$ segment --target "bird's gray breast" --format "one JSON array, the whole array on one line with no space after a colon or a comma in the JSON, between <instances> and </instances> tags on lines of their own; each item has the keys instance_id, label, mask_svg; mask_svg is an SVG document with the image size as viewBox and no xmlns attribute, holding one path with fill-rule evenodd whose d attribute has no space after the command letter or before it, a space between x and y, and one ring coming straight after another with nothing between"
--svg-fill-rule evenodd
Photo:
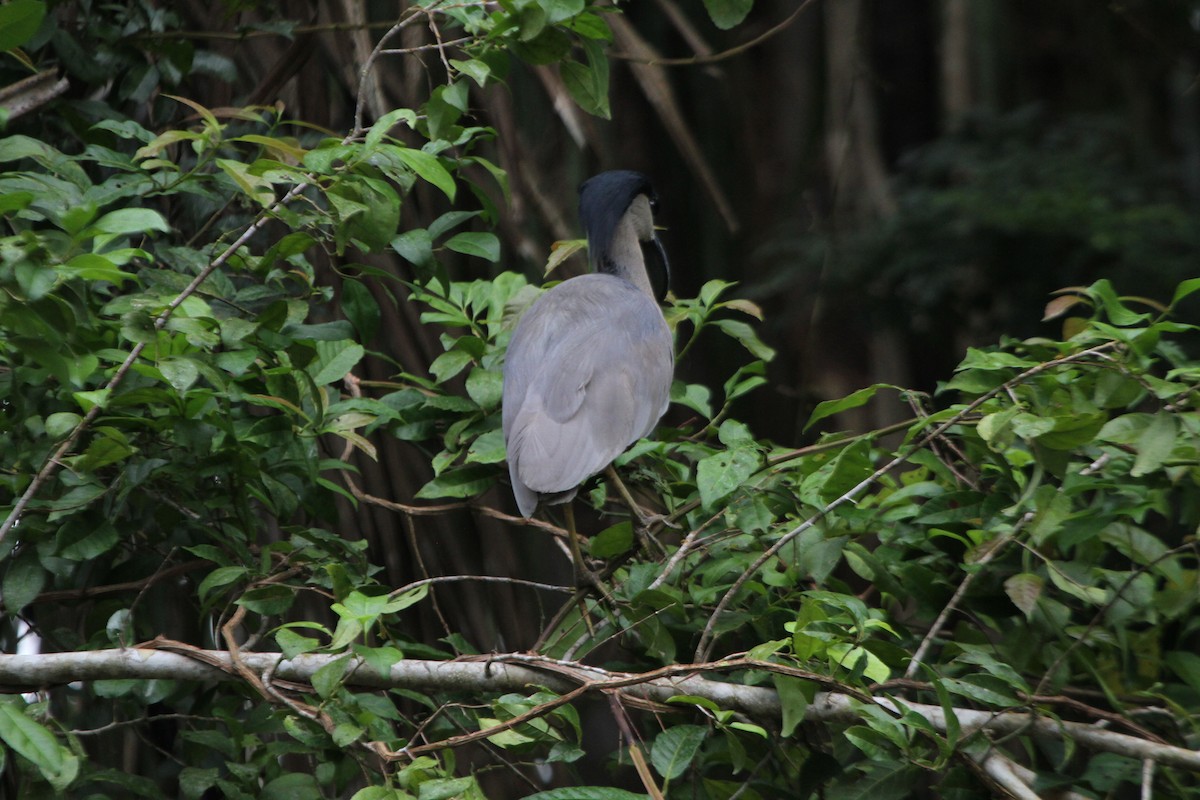
<instances>
[{"instance_id":1,"label":"bird's gray breast","mask_svg":"<svg viewBox=\"0 0 1200 800\"><path fill-rule=\"evenodd\" d=\"M633 442L649 433L667 408L673 371L672 336L655 301L626 281L610 275L594 274L570 279L544 294L527 310L510 342L504 370L503 422L511 475L528 489L541 494L567 491L602 469Z\"/></svg>"}]
</instances>

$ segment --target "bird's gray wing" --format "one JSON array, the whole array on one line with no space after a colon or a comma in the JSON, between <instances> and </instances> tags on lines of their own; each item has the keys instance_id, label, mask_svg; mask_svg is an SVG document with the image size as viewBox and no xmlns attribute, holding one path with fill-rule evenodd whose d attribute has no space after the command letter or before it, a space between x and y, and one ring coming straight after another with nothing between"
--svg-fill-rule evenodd
<instances>
[{"instance_id":1,"label":"bird's gray wing","mask_svg":"<svg viewBox=\"0 0 1200 800\"><path fill-rule=\"evenodd\" d=\"M630 444L650 432L667 407L673 368L671 335L655 302L627 282L605 275L588 275L569 280L542 296L525 315L511 341L506 361L503 417L510 469L519 505L532 511L538 493L566 492L605 467Z\"/></svg>"}]
</instances>

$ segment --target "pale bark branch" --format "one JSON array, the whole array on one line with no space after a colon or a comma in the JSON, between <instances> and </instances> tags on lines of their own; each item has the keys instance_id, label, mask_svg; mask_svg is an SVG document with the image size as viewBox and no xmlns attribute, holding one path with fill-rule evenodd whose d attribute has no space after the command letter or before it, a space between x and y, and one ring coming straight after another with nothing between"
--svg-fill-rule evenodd
<instances>
[{"instance_id":1,"label":"pale bark branch","mask_svg":"<svg viewBox=\"0 0 1200 800\"><path fill-rule=\"evenodd\" d=\"M673 666L642 674L612 672L584 665L513 653L474 660L437 661L401 660L384 675L363 661L352 662L348 682L365 687L475 693L517 691L542 686L559 693L587 691L618 693L623 699L661 703L681 695L704 697L724 708L760 718L779 718L783 710L775 690L704 678L698 674L751 668L796 673L800 671L774 664L744 660ZM240 680L229 652L196 650L193 657L161 650L133 648L34 655L0 655L0 685L11 692L77 681L116 679L223 681ZM952 710L964 735L980 731L998 734L1025 734L1048 739L1069 739L1083 747L1200 772L1200 752L1107 730L1080 722L1058 721L1025 712L1000 712L958 708ZM309 683L316 670L345 655L306 654L284 660L280 654L242 652L239 661L254 673L297 683ZM861 719L860 705L865 701L842 692L819 692L805 713L806 722L856 723ZM946 713L942 706L897 701L879 696L866 699L895 714L906 710L922 716L939 733L947 730Z\"/></svg>"}]
</instances>

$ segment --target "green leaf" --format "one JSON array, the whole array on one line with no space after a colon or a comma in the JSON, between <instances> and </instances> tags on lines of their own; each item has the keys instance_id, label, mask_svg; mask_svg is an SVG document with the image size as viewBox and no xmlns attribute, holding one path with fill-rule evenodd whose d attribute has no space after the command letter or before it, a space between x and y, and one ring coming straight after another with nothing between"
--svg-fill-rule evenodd
<instances>
[{"instance_id":1,"label":"green leaf","mask_svg":"<svg viewBox=\"0 0 1200 800\"><path fill-rule=\"evenodd\" d=\"M371 786L360 790L353 795L349 800L411 800L412 795L399 789L383 786Z\"/></svg>"},{"instance_id":2,"label":"green leaf","mask_svg":"<svg viewBox=\"0 0 1200 800\"><path fill-rule=\"evenodd\" d=\"M446 800L463 796L470 796L472 788L477 790L474 777L467 776L460 778L444 778L428 780L422 783L419 788L419 800Z\"/></svg>"},{"instance_id":3,"label":"green leaf","mask_svg":"<svg viewBox=\"0 0 1200 800\"><path fill-rule=\"evenodd\" d=\"M708 727L699 725L678 725L662 732L656 737L651 751L650 760L656 771L666 780L673 780L683 774L692 762L708 734Z\"/></svg>"},{"instance_id":4,"label":"green leaf","mask_svg":"<svg viewBox=\"0 0 1200 800\"><path fill-rule=\"evenodd\" d=\"M73 257L67 262L57 268L59 273L65 278L78 278L89 281L108 281L119 286L130 280L136 280L135 276L120 269L109 259L95 254L83 253Z\"/></svg>"},{"instance_id":5,"label":"green leaf","mask_svg":"<svg viewBox=\"0 0 1200 800\"><path fill-rule=\"evenodd\" d=\"M295 600L296 592L294 588L282 585L272 584L251 589L238 598L236 603L256 613L264 615L275 615L280 614L288 610Z\"/></svg>"},{"instance_id":6,"label":"green leaf","mask_svg":"<svg viewBox=\"0 0 1200 800\"><path fill-rule=\"evenodd\" d=\"M711 404L711 390L701 384L686 384L678 380L674 380L671 387L671 402L687 407L699 413L706 419L711 419L713 415Z\"/></svg>"},{"instance_id":7,"label":"green leaf","mask_svg":"<svg viewBox=\"0 0 1200 800\"><path fill-rule=\"evenodd\" d=\"M308 773L287 773L274 778L264 785L258 794L259 800L319 800L324 796L314 776Z\"/></svg>"},{"instance_id":8,"label":"green leaf","mask_svg":"<svg viewBox=\"0 0 1200 800\"><path fill-rule=\"evenodd\" d=\"M737 341L750 352L753 356L766 362L772 361L775 356L775 350L762 342L753 328L748 324L740 320L726 319L719 319L712 323L726 334Z\"/></svg>"},{"instance_id":9,"label":"green leaf","mask_svg":"<svg viewBox=\"0 0 1200 800\"><path fill-rule=\"evenodd\" d=\"M325 386L340 380L365 356L365 350L362 345L346 340L340 341L317 341L315 345L318 358L307 368L316 386Z\"/></svg>"},{"instance_id":10,"label":"green leaf","mask_svg":"<svg viewBox=\"0 0 1200 800\"><path fill-rule=\"evenodd\" d=\"M96 230L104 233L117 234L126 234L143 233L153 230L164 232L170 232L170 227L159 212L144 208L124 208L109 212L96 221L92 226Z\"/></svg>"},{"instance_id":11,"label":"green leaf","mask_svg":"<svg viewBox=\"0 0 1200 800\"><path fill-rule=\"evenodd\" d=\"M781 735L785 737L791 736L795 729L804 719L809 705L815 696L816 685L809 681L787 675L773 674L772 679L782 707L782 718Z\"/></svg>"},{"instance_id":12,"label":"green leaf","mask_svg":"<svg viewBox=\"0 0 1200 800\"><path fill-rule=\"evenodd\" d=\"M453 251L482 258L494 263L500 261L500 245L499 240L494 234L487 232L460 232L445 242L445 247Z\"/></svg>"},{"instance_id":13,"label":"green leaf","mask_svg":"<svg viewBox=\"0 0 1200 800\"><path fill-rule=\"evenodd\" d=\"M592 557L602 559L608 559L623 554L632 548L634 541L633 529L630 521L624 521L609 527L592 538L589 543L589 551Z\"/></svg>"},{"instance_id":14,"label":"green leaf","mask_svg":"<svg viewBox=\"0 0 1200 800\"><path fill-rule=\"evenodd\" d=\"M859 439L844 448L828 463L802 480L800 495L812 502L828 502L834 500L856 486L873 472L873 465L870 459L870 442L865 439Z\"/></svg>"},{"instance_id":15,"label":"green leaf","mask_svg":"<svg viewBox=\"0 0 1200 800\"><path fill-rule=\"evenodd\" d=\"M567 61L560 65L560 74L569 94L581 108L589 113L604 119L609 119L611 115L609 104L609 63L600 43L592 39L582 39L581 43L587 56L587 65L574 61Z\"/></svg>"},{"instance_id":16,"label":"green leaf","mask_svg":"<svg viewBox=\"0 0 1200 800\"><path fill-rule=\"evenodd\" d=\"M704 0L705 7L713 23L722 30L728 30L740 24L752 9L754 0Z\"/></svg>"},{"instance_id":17,"label":"green leaf","mask_svg":"<svg viewBox=\"0 0 1200 800\"><path fill-rule=\"evenodd\" d=\"M361 342L370 343L378 330L381 318L381 313L377 302L363 281L351 279L345 279L342 284L341 309L355 329Z\"/></svg>"},{"instance_id":18,"label":"green leaf","mask_svg":"<svg viewBox=\"0 0 1200 800\"><path fill-rule=\"evenodd\" d=\"M274 188L270 181L251 170L251 166L240 161L229 159L217 158L215 163L235 184L246 196L263 208L269 208L276 200Z\"/></svg>"},{"instance_id":19,"label":"green leaf","mask_svg":"<svg viewBox=\"0 0 1200 800\"><path fill-rule=\"evenodd\" d=\"M891 384L879 383L856 391L840 399L820 402L814 409L803 430L806 431L817 422L825 418L841 412L862 406L871 400L879 389L884 388L899 389Z\"/></svg>"},{"instance_id":20,"label":"green leaf","mask_svg":"<svg viewBox=\"0 0 1200 800\"><path fill-rule=\"evenodd\" d=\"M761 461L759 453L751 447L735 447L701 459L697 466L697 486L699 490L703 507L707 510L713 509L715 505L738 489L758 470Z\"/></svg>"},{"instance_id":21,"label":"green leaf","mask_svg":"<svg viewBox=\"0 0 1200 800\"><path fill-rule=\"evenodd\" d=\"M1159 411L1152 418L1142 433L1137 439L1135 444L1137 455L1130 473L1132 477L1141 477L1159 469L1171 455L1175 445L1178 429L1175 415L1166 411Z\"/></svg>"},{"instance_id":22,"label":"green leaf","mask_svg":"<svg viewBox=\"0 0 1200 800\"><path fill-rule=\"evenodd\" d=\"M503 377L501 372L497 370L490 370L475 366L468 375L465 385L469 397L483 409L489 410L499 405L503 391Z\"/></svg>"},{"instance_id":23,"label":"green leaf","mask_svg":"<svg viewBox=\"0 0 1200 800\"><path fill-rule=\"evenodd\" d=\"M46 572L34 548L23 548L15 558L9 560L8 567L0 584L0 597L3 601L6 613L11 616L17 614L41 592L45 584Z\"/></svg>"},{"instance_id":24,"label":"green leaf","mask_svg":"<svg viewBox=\"0 0 1200 800\"><path fill-rule=\"evenodd\" d=\"M1181 651L1173 651L1167 653L1164 658L1167 665L1174 673L1196 691L1200 691L1200 655L1191 652Z\"/></svg>"},{"instance_id":25,"label":"green leaf","mask_svg":"<svg viewBox=\"0 0 1200 800\"><path fill-rule=\"evenodd\" d=\"M203 769L195 767L184 767L180 772L178 779L180 791L187 800L197 800L210 788L216 785L219 773L217 768L211 768Z\"/></svg>"},{"instance_id":26,"label":"green leaf","mask_svg":"<svg viewBox=\"0 0 1200 800\"><path fill-rule=\"evenodd\" d=\"M371 151L380 144L391 129L401 121L412 127L416 124L416 113L410 108L399 108L385 114L373 123L364 140L364 150Z\"/></svg>"},{"instance_id":27,"label":"green leaf","mask_svg":"<svg viewBox=\"0 0 1200 800\"><path fill-rule=\"evenodd\" d=\"M327 699L331 697L341 685L350 661L349 657L341 657L326 664L315 671L311 680L313 687L322 698Z\"/></svg>"},{"instance_id":28,"label":"green leaf","mask_svg":"<svg viewBox=\"0 0 1200 800\"><path fill-rule=\"evenodd\" d=\"M62 792L73 782L79 771L79 758L60 744L51 731L27 715L23 703L18 699L0 699L0 739L14 751L32 763L57 792Z\"/></svg>"},{"instance_id":29,"label":"green leaf","mask_svg":"<svg viewBox=\"0 0 1200 800\"><path fill-rule=\"evenodd\" d=\"M504 461L506 457L506 446L502 430L498 428L478 436L468 448L468 455L466 461L470 463L487 464L494 464Z\"/></svg>"},{"instance_id":30,"label":"green leaf","mask_svg":"<svg viewBox=\"0 0 1200 800\"><path fill-rule=\"evenodd\" d=\"M430 372L438 383L442 383L456 376L475 360L466 350L453 349L447 351L436 358L430 366Z\"/></svg>"},{"instance_id":31,"label":"green leaf","mask_svg":"<svg viewBox=\"0 0 1200 800\"><path fill-rule=\"evenodd\" d=\"M423 267L427 267L433 265L433 238L425 228L416 228L408 230L391 240L391 248L412 264Z\"/></svg>"},{"instance_id":32,"label":"green leaf","mask_svg":"<svg viewBox=\"0 0 1200 800\"><path fill-rule=\"evenodd\" d=\"M1031 573L1020 573L1007 578L1004 583L1005 590L1010 599L1025 615L1027 619L1031 619L1044 586L1044 580L1038 575Z\"/></svg>"},{"instance_id":33,"label":"green leaf","mask_svg":"<svg viewBox=\"0 0 1200 800\"><path fill-rule=\"evenodd\" d=\"M1170 305L1173 309L1181 300L1194 293L1200 290L1200 278L1194 278L1183 281L1179 284L1175 291Z\"/></svg>"},{"instance_id":34,"label":"green leaf","mask_svg":"<svg viewBox=\"0 0 1200 800\"><path fill-rule=\"evenodd\" d=\"M303 636L288 628L283 628L275 632L275 638L285 658L292 659L301 654L321 648L321 641L315 638Z\"/></svg>"},{"instance_id":35,"label":"green leaf","mask_svg":"<svg viewBox=\"0 0 1200 800\"><path fill-rule=\"evenodd\" d=\"M247 567L239 566L225 566L217 569L207 575L201 582L197 590L197 594L202 601L206 600L209 593L215 589L228 585L240 579L248 573Z\"/></svg>"},{"instance_id":36,"label":"green leaf","mask_svg":"<svg viewBox=\"0 0 1200 800\"><path fill-rule=\"evenodd\" d=\"M464 467L448 470L424 485L415 496L420 499L463 498L473 497L488 489L495 483L496 471L494 467L483 465L469 465Z\"/></svg>"},{"instance_id":37,"label":"green leaf","mask_svg":"<svg viewBox=\"0 0 1200 800\"><path fill-rule=\"evenodd\" d=\"M159 361L157 366L166 381L174 388L176 392L182 395L193 385L199 376L199 368L195 360L185 357L167 357Z\"/></svg>"},{"instance_id":38,"label":"green leaf","mask_svg":"<svg viewBox=\"0 0 1200 800\"><path fill-rule=\"evenodd\" d=\"M58 555L72 561L89 561L107 552L117 544L119 537L117 529L108 520L95 524L72 521L61 528L56 539Z\"/></svg>"},{"instance_id":39,"label":"green leaf","mask_svg":"<svg viewBox=\"0 0 1200 800\"><path fill-rule=\"evenodd\" d=\"M398 158L415 173L424 180L432 184L442 191L452 203L455 199L456 191L456 185L453 177L436 156L420 150L398 147L394 151Z\"/></svg>"},{"instance_id":40,"label":"green leaf","mask_svg":"<svg viewBox=\"0 0 1200 800\"><path fill-rule=\"evenodd\" d=\"M950 678L943 678L941 682L945 689L952 693L957 694L987 705L999 707L1011 707L1021 705L1022 701L1013 694L1009 686L993 676L980 674L970 676L962 680Z\"/></svg>"},{"instance_id":41,"label":"green leaf","mask_svg":"<svg viewBox=\"0 0 1200 800\"><path fill-rule=\"evenodd\" d=\"M45 13L45 3L40 0L11 0L11 2L0 6L0 51L9 51L23 45L37 33Z\"/></svg>"}]
</instances>

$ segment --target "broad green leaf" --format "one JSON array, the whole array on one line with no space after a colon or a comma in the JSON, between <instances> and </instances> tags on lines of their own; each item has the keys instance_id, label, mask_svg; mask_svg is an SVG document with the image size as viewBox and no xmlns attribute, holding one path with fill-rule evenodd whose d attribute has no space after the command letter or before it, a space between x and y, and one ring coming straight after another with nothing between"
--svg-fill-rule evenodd
<instances>
[{"instance_id":1,"label":"broad green leaf","mask_svg":"<svg viewBox=\"0 0 1200 800\"><path fill-rule=\"evenodd\" d=\"M394 152L401 161L422 179L432 184L443 192L452 203L455 199L456 189L454 178L435 155L419 150L397 147Z\"/></svg>"},{"instance_id":2,"label":"broad green leaf","mask_svg":"<svg viewBox=\"0 0 1200 800\"><path fill-rule=\"evenodd\" d=\"M353 795L349 800L411 800L414 796L397 788L382 786L371 786L360 790Z\"/></svg>"},{"instance_id":3,"label":"broad green leaf","mask_svg":"<svg viewBox=\"0 0 1200 800\"><path fill-rule=\"evenodd\" d=\"M296 589L285 585L273 584L251 589L238 598L236 603L256 613L266 616L282 614L290 608L296 598Z\"/></svg>"},{"instance_id":4,"label":"broad green leaf","mask_svg":"<svg viewBox=\"0 0 1200 800\"><path fill-rule=\"evenodd\" d=\"M655 738L650 755L650 761L660 776L669 781L681 776L691 764L708 734L708 727L700 725L677 725L662 732Z\"/></svg>"},{"instance_id":5,"label":"broad green leaf","mask_svg":"<svg viewBox=\"0 0 1200 800\"><path fill-rule=\"evenodd\" d=\"M258 795L261 800L321 800L324 796L314 776L309 773L288 773L279 776L269 781L262 787Z\"/></svg>"},{"instance_id":6,"label":"broad green leaf","mask_svg":"<svg viewBox=\"0 0 1200 800\"><path fill-rule=\"evenodd\" d=\"M498 428L478 436L468 449L467 463L494 464L506 459L506 447L502 430Z\"/></svg>"},{"instance_id":7,"label":"broad green leaf","mask_svg":"<svg viewBox=\"0 0 1200 800\"><path fill-rule=\"evenodd\" d=\"M209 593L213 590L230 584L240 579L248 573L247 567L239 566L227 566L218 568L206 576L201 582L197 590L197 594L202 601L206 600Z\"/></svg>"},{"instance_id":8,"label":"broad green leaf","mask_svg":"<svg viewBox=\"0 0 1200 800\"><path fill-rule=\"evenodd\" d=\"M93 223L92 227L96 230L104 233L117 234L125 234L144 233L152 231L170 232L170 227L160 213L151 209L141 208L124 208L108 212Z\"/></svg>"},{"instance_id":9,"label":"broad green leaf","mask_svg":"<svg viewBox=\"0 0 1200 800\"><path fill-rule=\"evenodd\" d=\"M474 777L469 776L458 778L444 778L428 780L420 784L418 800L448 800L469 795L472 789L478 791Z\"/></svg>"},{"instance_id":10,"label":"broad green leaf","mask_svg":"<svg viewBox=\"0 0 1200 800\"><path fill-rule=\"evenodd\" d=\"M445 247L456 252L483 258L494 263L500 261L500 244L498 238L494 234L487 232L460 232L445 242Z\"/></svg>"},{"instance_id":11,"label":"broad green leaf","mask_svg":"<svg viewBox=\"0 0 1200 800\"><path fill-rule=\"evenodd\" d=\"M497 370L490 370L475 366L468 374L465 385L469 397L483 409L489 410L499 405L503 391L503 377L501 372Z\"/></svg>"},{"instance_id":12,"label":"broad green leaf","mask_svg":"<svg viewBox=\"0 0 1200 800\"><path fill-rule=\"evenodd\" d=\"M234 182L243 193L261 207L266 208L272 205L276 201L274 187L269 180L251 171L250 166L242 162L230 159L216 159L216 163Z\"/></svg>"},{"instance_id":13,"label":"broad green leaf","mask_svg":"<svg viewBox=\"0 0 1200 800\"><path fill-rule=\"evenodd\" d=\"M165 380L174 388L176 392L182 395L195 383L199 376L199 366L195 360L185 357L167 357L159 361L157 365Z\"/></svg>"},{"instance_id":14,"label":"broad green leaf","mask_svg":"<svg viewBox=\"0 0 1200 800\"><path fill-rule=\"evenodd\" d=\"M45 3L40 0L12 0L5 5L0 5L0 52L9 51L21 46L34 36L38 30L45 13Z\"/></svg>"},{"instance_id":15,"label":"broad green leaf","mask_svg":"<svg viewBox=\"0 0 1200 800\"><path fill-rule=\"evenodd\" d=\"M581 108L589 113L607 120L611 115L609 104L609 68L608 57L598 42L591 39L584 39L580 41L588 59L586 64L575 61L566 61L560 65L560 74L570 96Z\"/></svg>"},{"instance_id":16,"label":"broad green leaf","mask_svg":"<svg viewBox=\"0 0 1200 800\"><path fill-rule=\"evenodd\" d=\"M32 763L57 792L62 792L73 782L79 771L79 758L61 744L50 731L25 713L24 704L19 698L6 698L0 701L0 739L14 751Z\"/></svg>"},{"instance_id":17,"label":"broad green leaf","mask_svg":"<svg viewBox=\"0 0 1200 800\"><path fill-rule=\"evenodd\" d=\"M348 657L341 657L324 665L315 671L312 677L312 686L322 698L329 699L341 685L347 669L351 662Z\"/></svg>"},{"instance_id":18,"label":"broad green leaf","mask_svg":"<svg viewBox=\"0 0 1200 800\"><path fill-rule=\"evenodd\" d=\"M862 406L871 400L880 388L899 388L888 384L878 383L856 391L845 397L835 400L823 401L815 407L804 428L805 432L817 422L825 418L841 412Z\"/></svg>"},{"instance_id":19,"label":"broad green leaf","mask_svg":"<svg viewBox=\"0 0 1200 800\"><path fill-rule=\"evenodd\" d=\"M1012 602L1025 614L1026 618L1031 618L1036 606L1044 585L1044 580L1038 575L1031 573L1021 573L1008 577L1004 583L1005 590Z\"/></svg>"},{"instance_id":20,"label":"broad green leaf","mask_svg":"<svg viewBox=\"0 0 1200 800\"><path fill-rule=\"evenodd\" d=\"M759 453L751 447L735 447L704 458L697 464L697 486L699 490L703 507L707 510L714 509L715 505L741 487L759 468L761 461Z\"/></svg>"},{"instance_id":21,"label":"broad green leaf","mask_svg":"<svg viewBox=\"0 0 1200 800\"><path fill-rule=\"evenodd\" d=\"M1179 284L1175 291L1170 305L1172 308L1176 305L1183 299L1199 290L1200 292L1200 278L1194 278L1183 281Z\"/></svg>"},{"instance_id":22,"label":"broad green leaf","mask_svg":"<svg viewBox=\"0 0 1200 800\"><path fill-rule=\"evenodd\" d=\"M753 327L741 320L725 319L714 320L713 324L727 335L736 340L751 353L754 357L766 362L772 361L776 355L774 349L765 344L758 336Z\"/></svg>"},{"instance_id":23,"label":"broad green leaf","mask_svg":"<svg viewBox=\"0 0 1200 800\"><path fill-rule=\"evenodd\" d=\"M47 573L33 548L25 548L14 558L8 560L8 565L0 586L0 598L3 602L7 614L16 615L38 595L44 587Z\"/></svg>"},{"instance_id":24,"label":"broad green leaf","mask_svg":"<svg viewBox=\"0 0 1200 800\"><path fill-rule=\"evenodd\" d=\"M687 384L678 380L674 380L671 387L671 402L684 406L698 413L706 419L711 419L713 415L711 403L711 390L701 384Z\"/></svg>"},{"instance_id":25,"label":"broad green leaf","mask_svg":"<svg viewBox=\"0 0 1200 800\"><path fill-rule=\"evenodd\" d=\"M989 371L1018 369L1023 370L1035 366L1037 362L1021 358L1006 352L981 350L976 348L968 348L967 355L955 370L959 372L972 369Z\"/></svg>"},{"instance_id":26,"label":"broad green leaf","mask_svg":"<svg viewBox=\"0 0 1200 800\"><path fill-rule=\"evenodd\" d=\"M497 473L493 467L481 465L471 465L449 470L425 484L415 496L420 499L463 498L473 497L494 485Z\"/></svg>"},{"instance_id":27,"label":"broad green leaf","mask_svg":"<svg viewBox=\"0 0 1200 800\"><path fill-rule=\"evenodd\" d=\"M950 692L990 706L1001 707L1011 707L1020 705L1024 703L1014 695L1010 687L998 679L989 675L980 674L969 676L965 679L943 678L940 683Z\"/></svg>"},{"instance_id":28,"label":"broad green leaf","mask_svg":"<svg viewBox=\"0 0 1200 800\"><path fill-rule=\"evenodd\" d=\"M344 341L316 341L317 359L307 368L317 386L329 385L344 378L361 360L365 354L363 346L354 342Z\"/></svg>"},{"instance_id":29,"label":"broad green leaf","mask_svg":"<svg viewBox=\"0 0 1200 800\"><path fill-rule=\"evenodd\" d=\"M624 521L605 529L590 540L588 549L592 557L602 559L608 559L623 554L633 547L634 539L632 524L628 521Z\"/></svg>"},{"instance_id":30,"label":"broad green leaf","mask_svg":"<svg viewBox=\"0 0 1200 800\"><path fill-rule=\"evenodd\" d=\"M72 520L61 528L56 538L57 552L63 558L74 561L89 561L107 552L117 545L119 537L117 529L107 520L99 523L79 522Z\"/></svg>"},{"instance_id":31,"label":"broad green leaf","mask_svg":"<svg viewBox=\"0 0 1200 800\"><path fill-rule=\"evenodd\" d=\"M804 719L809 705L815 696L816 686L812 682L791 676L775 674L771 677L780 700L782 711L782 723L780 732L782 736L789 737Z\"/></svg>"},{"instance_id":32,"label":"broad green leaf","mask_svg":"<svg viewBox=\"0 0 1200 800\"><path fill-rule=\"evenodd\" d=\"M1158 411L1135 442L1137 455L1130 473L1131 477L1141 477L1159 469L1170 456L1175 446L1178 429L1175 415L1167 411Z\"/></svg>"},{"instance_id":33,"label":"broad green leaf","mask_svg":"<svg viewBox=\"0 0 1200 800\"><path fill-rule=\"evenodd\" d=\"M64 278L74 277L89 281L107 281L120 286L129 280L136 280L136 276L122 270L108 258L90 253L84 253L75 256L65 263L57 268Z\"/></svg>"},{"instance_id":34,"label":"broad green leaf","mask_svg":"<svg viewBox=\"0 0 1200 800\"><path fill-rule=\"evenodd\" d=\"M364 140L364 150L370 151L380 144L391 129L402 121L412 127L416 124L416 113L410 108L397 108L385 114L373 123Z\"/></svg>"},{"instance_id":35,"label":"broad green leaf","mask_svg":"<svg viewBox=\"0 0 1200 800\"><path fill-rule=\"evenodd\" d=\"M363 281L350 279L345 279L342 284L341 310L354 327L362 343L369 343L373 339L379 327L381 316L379 305Z\"/></svg>"},{"instance_id":36,"label":"broad green leaf","mask_svg":"<svg viewBox=\"0 0 1200 800\"><path fill-rule=\"evenodd\" d=\"M728 30L737 26L743 21L753 7L754 0L704 0L704 5L715 26L723 30Z\"/></svg>"},{"instance_id":37,"label":"broad green leaf","mask_svg":"<svg viewBox=\"0 0 1200 800\"><path fill-rule=\"evenodd\" d=\"M1196 691L1200 691L1200 655L1185 651L1173 651L1167 653L1164 658L1167 665L1175 674Z\"/></svg>"},{"instance_id":38,"label":"broad green leaf","mask_svg":"<svg viewBox=\"0 0 1200 800\"><path fill-rule=\"evenodd\" d=\"M320 640L312 637L306 637L286 627L275 632L275 638L285 658L290 659L294 658L298 655L318 649L322 646Z\"/></svg>"},{"instance_id":39,"label":"broad green leaf","mask_svg":"<svg viewBox=\"0 0 1200 800\"><path fill-rule=\"evenodd\" d=\"M474 361L472 356L464 350L454 349L445 352L438 356L430 366L430 371L438 383L442 383L454 377Z\"/></svg>"}]
</instances>

